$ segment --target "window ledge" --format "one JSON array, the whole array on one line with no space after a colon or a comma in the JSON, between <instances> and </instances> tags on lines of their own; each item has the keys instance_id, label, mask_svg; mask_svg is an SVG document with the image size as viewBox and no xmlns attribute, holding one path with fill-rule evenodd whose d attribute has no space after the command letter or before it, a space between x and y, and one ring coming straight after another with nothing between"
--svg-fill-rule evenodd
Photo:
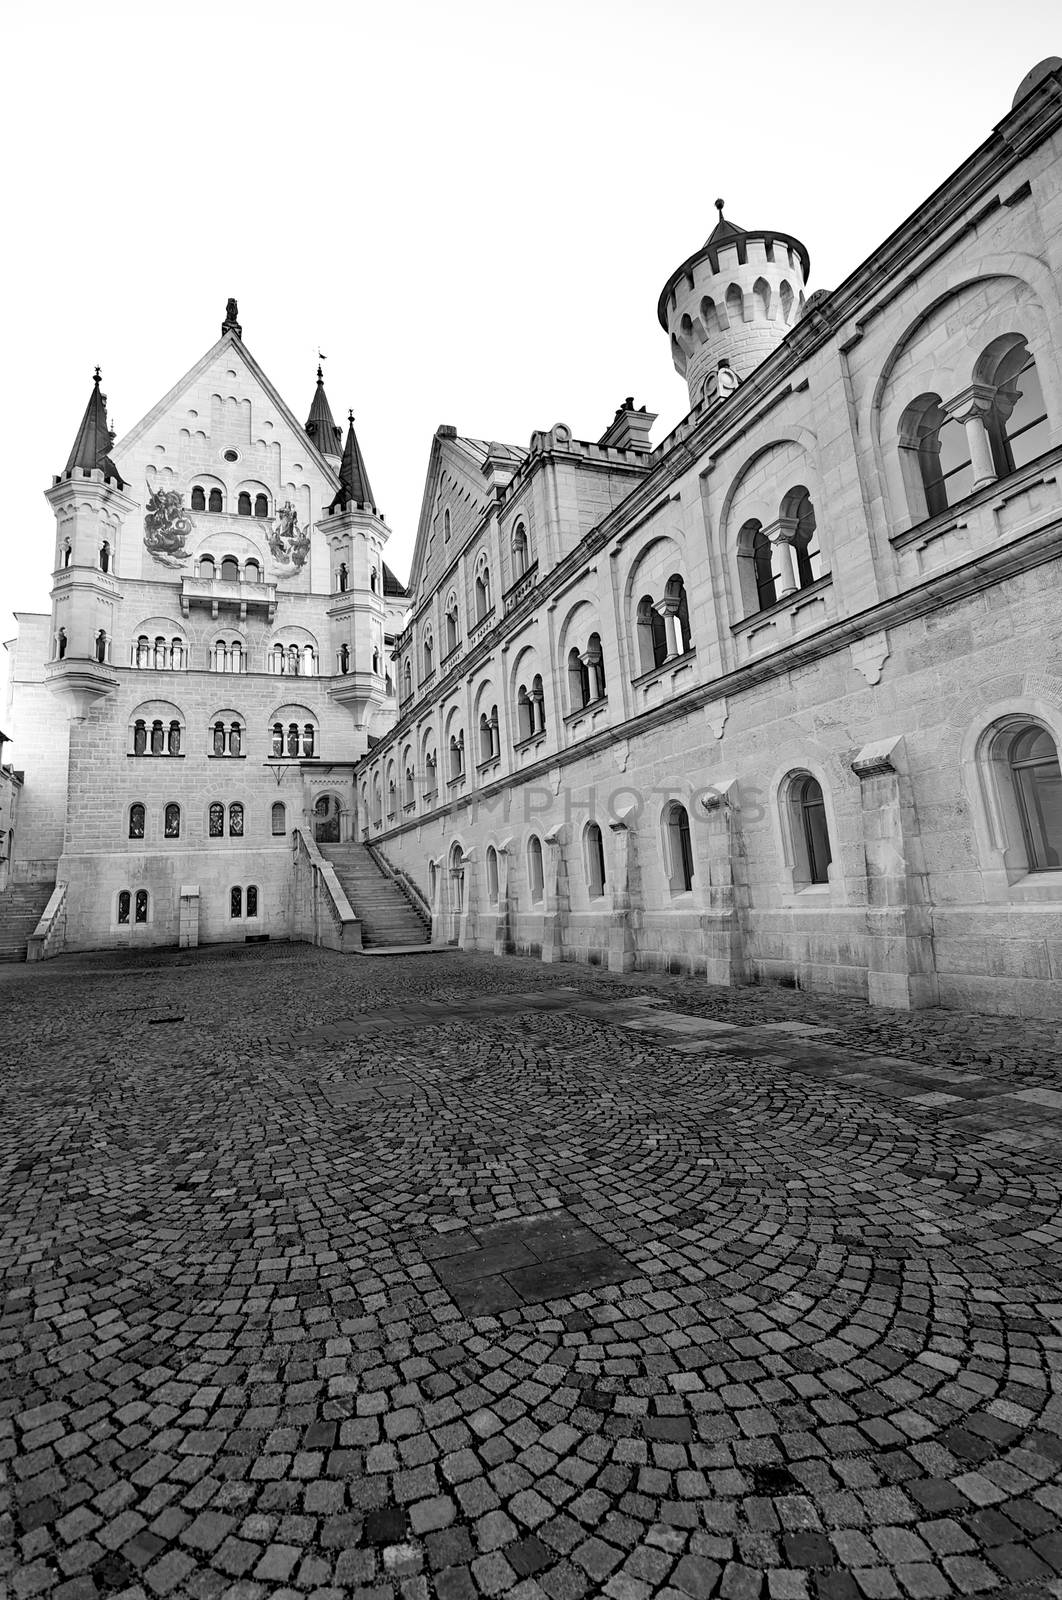
<instances>
[{"instance_id":1,"label":"window ledge","mask_svg":"<svg viewBox=\"0 0 1062 1600\"><path fill-rule=\"evenodd\" d=\"M640 675L632 680L632 687L643 687L662 677L672 670L692 663L696 656L696 647L691 647L688 651L668 658L661 664Z\"/></svg>"},{"instance_id":2,"label":"window ledge","mask_svg":"<svg viewBox=\"0 0 1062 1600\"><path fill-rule=\"evenodd\" d=\"M1029 872L1014 880L1009 886L1009 894L1012 899L1027 902L1062 902L1062 869Z\"/></svg>"},{"instance_id":3,"label":"window ledge","mask_svg":"<svg viewBox=\"0 0 1062 1600\"><path fill-rule=\"evenodd\" d=\"M181 752L174 754L163 752L156 753L152 752L144 752L138 755L136 752L127 752L128 759L145 760L176 760L185 759L185 754Z\"/></svg>"},{"instance_id":4,"label":"window ledge","mask_svg":"<svg viewBox=\"0 0 1062 1600\"><path fill-rule=\"evenodd\" d=\"M496 756L492 756L477 764L476 770L478 774L483 776L500 767L500 755Z\"/></svg>"},{"instance_id":5,"label":"window ledge","mask_svg":"<svg viewBox=\"0 0 1062 1600\"><path fill-rule=\"evenodd\" d=\"M890 535L890 542L894 548L901 550L912 544L946 533L974 509L994 499L1004 490L1010 495L1043 479L1045 470L1062 460L1062 450L1053 446L1031 462L977 489L945 510Z\"/></svg>"},{"instance_id":6,"label":"window ledge","mask_svg":"<svg viewBox=\"0 0 1062 1600\"><path fill-rule=\"evenodd\" d=\"M571 725L583 719L590 717L607 707L608 701L607 694L602 696L567 714L563 719L565 725ZM681 658L673 658L677 660Z\"/></svg>"},{"instance_id":7,"label":"window ledge","mask_svg":"<svg viewBox=\"0 0 1062 1600\"><path fill-rule=\"evenodd\" d=\"M242 752L236 755L230 753L220 754L211 751L208 755L208 759L229 761L236 760L244 760L248 757Z\"/></svg>"},{"instance_id":8,"label":"window ledge","mask_svg":"<svg viewBox=\"0 0 1062 1600\"><path fill-rule=\"evenodd\" d=\"M765 621L791 612L796 606L832 587L832 573L827 573L811 584L795 590L778 600L772 605L750 614L731 625L731 633L737 635L762 625Z\"/></svg>"},{"instance_id":9,"label":"window ledge","mask_svg":"<svg viewBox=\"0 0 1062 1600\"><path fill-rule=\"evenodd\" d=\"M535 748L546 743L547 733L543 731L528 736L521 740L514 742L514 751L519 752Z\"/></svg>"}]
</instances>

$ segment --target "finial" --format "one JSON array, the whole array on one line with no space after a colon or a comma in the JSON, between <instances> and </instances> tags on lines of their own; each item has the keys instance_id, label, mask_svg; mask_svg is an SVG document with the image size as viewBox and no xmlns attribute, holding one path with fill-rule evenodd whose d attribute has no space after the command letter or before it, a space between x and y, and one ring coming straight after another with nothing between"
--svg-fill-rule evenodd
<instances>
[{"instance_id":1,"label":"finial","mask_svg":"<svg viewBox=\"0 0 1062 1600\"><path fill-rule=\"evenodd\" d=\"M227 301L225 318L221 330L223 335L233 331L238 338L242 338L242 329L238 320L238 311L237 300L231 296Z\"/></svg>"},{"instance_id":2,"label":"finial","mask_svg":"<svg viewBox=\"0 0 1062 1600\"><path fill-rule=\"evenodd\" d=\"M99 365L97 364L95 368L93 377L95 386L99 387L101 380L101 370Z\"/></svg>"},{"instance_id":3,"label":"finial","mask_svg":"<svg viewBox=\"0 0 1062 1600\"><path fill-rule=\"evenodd\" d=\"M320 363L317 368L317 380L318 386L323 386L323 370Z\"/></svg>"},{"instance_id":4,"label":"finial","mask_svg":"<svg viewBox=\"0 0 1062 1600\"><path fill-rule=\"evenodd\" d=\"M353 410L348 410L348 423L352 428L355 420Z\"/></svg>"},{"instance_id":5,"label":"finial","mask_svg":"<svg viewBox=\"0 0 1062 1600\"><path fill-rule=\"evenodd\" d=\"M720 198L717 198L714 203L719 213L721 222L723 220L724 200Z\"/></svg>"}]
</instances>

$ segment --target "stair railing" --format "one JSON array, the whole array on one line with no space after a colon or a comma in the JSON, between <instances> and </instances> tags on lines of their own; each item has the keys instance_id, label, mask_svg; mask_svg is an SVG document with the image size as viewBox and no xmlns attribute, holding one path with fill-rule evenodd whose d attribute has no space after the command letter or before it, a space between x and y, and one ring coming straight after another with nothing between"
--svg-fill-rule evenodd
<instances>
[{"instance_id":1,"label":"stair railing","mask_svg":"<svg viewBox=\"0 0 1062 1600\"><path fill-rule=\"evenodd\" d=\"M64 882L57 882L46 907L27 943L27 962L45 959L61 954L65 947L66 925L66 900L68 885Z\"/></svg>"},{"instance_id":2,"label":"stair railing","mask_svg":"<svg viewBox=\"0 0 1062 1600\"><path fill-rule=\"evenodd\" d=\"M293 830L293 860L294 876L292 928L294 936L320 946L346 952L363 948L361 924L336 876L333 866L322 856L314 840L297 828Z\"/></svg>"},{"instance_id":3,"label":"stair railing","mask_svg":"<svg viewBox=\"0 0 1062 1600\"><path fill-rule=\"evenodd\" d=\"M366 847L371 858L380 871L393 882L413 909L431 927L432 915L430 904L414 881L405 871L394 866L383 851L377 844L369 843Z\"/></svg>"}]
</instances>

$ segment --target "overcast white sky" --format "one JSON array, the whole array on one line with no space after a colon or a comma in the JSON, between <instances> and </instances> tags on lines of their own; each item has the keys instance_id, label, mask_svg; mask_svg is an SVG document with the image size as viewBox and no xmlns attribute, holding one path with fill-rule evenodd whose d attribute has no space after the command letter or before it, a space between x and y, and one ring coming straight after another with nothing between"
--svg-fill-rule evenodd
<instances>
[{"instance_id":1,"label":"overcast white sky","mask_svg":"<svg viewBox=\"0 0 1062 1600\"><path fill-rule=\"evenodd\" d=\"M245 341L301 419L311 401L318 344L337 421L352 405L377 501L393 529L389 563L407 577L431 435L441 421L470 434L526 444L532 430L567 421L579 437L597 438L626 394L659 413L656 441L686 412L686 393L654 314L659 289L714 225L717 194L738 223L792 232L810 248L813 287L834 287L990 133L1029 67L1062 48L1057 4L1042 0L898 0L872 6L860 1L563 0L185 1L181 4L24 0L7 20L0 113L7 231L2 435L9 466L0 568L0 639L12 635L11 610L48 610L54 521L41 492L65 463L99 361L117 433L125 433L218 337L227 296L237 295Z\"/></svg>"}]
</instances>

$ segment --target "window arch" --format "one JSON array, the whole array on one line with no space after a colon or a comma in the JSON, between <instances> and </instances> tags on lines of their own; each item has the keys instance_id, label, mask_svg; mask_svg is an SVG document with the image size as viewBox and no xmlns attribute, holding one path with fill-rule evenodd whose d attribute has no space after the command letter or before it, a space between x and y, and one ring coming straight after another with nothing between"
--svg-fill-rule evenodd
<instances>
[{"instance_id":1,"label":"window arch","mask_svg":"<svg viewBox=\"0 0 1062 1600\"><path fill-rule=\"evenodd\" d=\"M581 709L590 703L590 677L588 665L584 661L577 647L573 646L569 651L567 664L570 708L573 712Z\"/></svg>"},{"instance_id":2,"label":"window arch","mask_svg":"<svg viewBox=\"0 0 1062 1600\"><path fill-rule=\"evenodd\" d=\"M209 493L208 510L212 513L221 513L224 508L223 493L221 489L217 487L212 487Z\"/></svg>"},{"instance_id":3,"label":"window arch","mask_svg":"<svg viewBox=\"0 0 1062 1600\"><path fill-rule=\"evenodd\" d=\"M203 487L199 485L194 485L191 492L190 509L193 511L206 511L206 496Z\"/></svg>"},{"instance_id":4,"label":"window arch","mask_svg":"<svg viewBox=\"0 0 1062 1600\"><path fill-rule=\"evenodd\" d=\"M242 919L243 913L243 895L242 886L233 886L230 891L230 917L233 919Z\"/></svg>"},{"instance_id":5,"label":"window arch","mask_svg":"<svg viewBox=\"0 0 1062 1600\"><path fill-rule=\"evenodd\" d=\"M244 808L242 802L231 802L228 809L229 837L242 837L244 832Z\"/></svg>"},{"instance_id":6,"label":"window arch","mask_svg":"<svg viewBox=\"0 0 1062 1600\"><path fill-rule=\"evenodd\" d=\"M129 925L131 916L132 897L130 890L120 890L117 897L116 920L119 925Z\"/></svg>"},{"instance_id":7,"label":"window arch","mask_svg":"<svg viewBox=\"0 0 1062 1600\"><path fill-rule=\"evenodd\" d=\"M443 518L444 542L448 542L451 538L452 532L452 522L450 508L445 508Z\"/></svg>"},{"instance_id":8,"label":"window arch","mask_svg":"<svg viewBox=\"0 0 1062 1600\"><path fill-rule=\"evenodd\" d=\"M600 826L595 822L589 822L585 830L584 839L585 865L588 890L591 898L601 897L605 894L606 873L603 838Z\"/></svg>"},{"instance_id":9,"label":"window arch","mask_svg":"<svg viewBox=\"0 0 1062 1600\"><path fill-rule=\"evenodd\" d=\"M228 583L238 583L240 574L238 560L233 555L227 555L222 558L221 567L221 581Z\"/></svg>"},{"instance_id":10,"label":"window arch","mask_svg":"<svg viewBox=\"0 0 1062 1600\"><path fill-rule=\"evenodd\" d=\"M464 731L460 730L450 736L449 748L450 752L450 776L452 782L464 777Z\"/></svg>"},{"instance_id":11,"label":"window arch","mask_svg":"<svg viewBox=\"0 0 1062 1600\"><path fill-rule=\"evenodd\" d=\"M261 582L261 566L257 559L253 558L249 558L245 563L244 570L244 580L248 582L257 584Z\"/></svg>"},{"instance_id":12,"label":"window arch","mask_svg":"<svg viewBox=\"0 0 1062 1600\"><path fill-rule=\"evenodd\" d=\"M985 419L995 470L1000 478L1029 463L1049 448L1050 442L1045 402L1036 364L1025 336L1013 332L993 340L980 357L975 367L975 381L991 386L995 393Z\"/></svg>"},{"instance_id":13,"label":"window arch","mask_svg":"<svg viewBox=\"0 0 1062 1600\"><path fill-rule=\"evenodd\" d=\"M486 873L488 901L492 905L497 905L499 901L499 873L497 852L494 846L489 845L486 852Z\"/></svg>"},{"instance_id":14,"label":"window arch","mask_svg":"<svg viewBox=\"0 0 1062 1600\"><path fill-rule=\"evenodd\" d=\"M176 802L167 803L164 809L164 838L168 840L179 839L181 831L181 808Z\"/></svg>"},{"instance_id":15,"label":"window arch","mask_svg":"<svg viewBox=\"0 0 1062 1600\"><path fill-rule=\"evenodd\" d=\"M405 768L404 781L404 806L408 808L415 805L415 780L413 766L409 765Z\"/></svg>"},{"instance_id":16,"label":"window arch","mask_svg":"<svg viewBox=\"0 0 1062 1600\"><path fill-rule=\"evenodd\" d=\"M148 920L149 898L147 890L142 888L135 891L134 899L134 922L139 925L146 924Z\"/></svg>"},{"instance_id":17,"label":"window arch","mask_svg":"<svg viewBox=\"0 0 1062 1600\"><path fill-rule=\"evenodd\" d=\"M65 658L67 647L67 635L64 627L60 627L56 635L56 648L55 646L56 659L61 660Z\"/></svg>"},{"instance_id":18,"label":"window arch","mask_svg":"<svg viewBox=\"0 0 1062 1600\"><path fill-rule=\"evenodd\" d=\"M481 552L477 560L475 570L475 608L477 622L484 619L492 609L491 580L488 560L485 552Z\"/></svg>"},{"instance_id":19,"label":"window arch","mask_svg":"<svg viewBox=\"0 0 1062 1600\"><path fill-rule=\"evenodd\" d=\"M251 495L245 491L241 491L238 495L238 515L251 517L252 512Z\"/></svg>"},{"instance_id":20,"label":"window arch","mask_svg":"<svg viewBox=\"0 0 1062 1600\"><path fill-rule=\"evenodd\" d=\"M531 905L542 905L544 897L544 880L542 847L541 842L537 835L532 834L528 841L527 850L528 876Z\"/></svg>"},{"instance_id":21,"label":"window arch","mask_svg":"<svg viewBox=\"0 0 1062 1600\"><path fill-rule=\"evenodd\" d=\"M529 549L527 532L525 524L520 520L514 531L512 541L514 579L519 579L527 571L529 564Z\"/></svg>"},{"instance_id":22,"label":"window arch","mask_svg":"<svg viewBox=\"0 0 1062 1600\"><path fill-rule=\"evenodd\" d=\"M422 643L423 659L423 680L430 678L434 670L434 643L432 631L430 625L424 631Z\"/></svg>"},{"instance_id":23,"label":"window arch","mask_svg":"<svg viewBox=\"0 0 1062 1600\"><path fill-rule=\"evenodd\" d=\"M340 592L347 592L349 578L348 569L345 562L341 562L338 567L336 588Z\"/></svg>"},{"instance_id":24,"label":"window arch","mask_svg":"<svg viewBox=\"0 0 1062 1600\"><path fill-rule=\"evenodd\" d=\"M266 493L259 493L255 495L254 508L254 516L258 519L265 519L269 517L269 502Z\"/></svg>"},{"instance_id":25,"label":"window arch","mask_svg":"<svg viewBox=\"0 0 1062 1600\"><path fill-rule=\"evenodd\" d=\"M145 836L146 808L144 803L136 802L130 805L128 823L128 838L134 840L143 840Z\"/></svg>"},{"instance_id":26,"label":"window arch","mask_svg":"<svg viewBox=\"0 0 1062 1600\"><path fill-rule=\"evenodd\" d=\"M725 298L728 316L731 326L740 325L744 320L744 297L742 289L735 283L731 283L727 289Z\"/></svg>"},{"instance_id":27,"label":"window arch","mask_svg":"<svg viewBox=\"0 0 1062 1600\"><path fill-rule=\"evenodd\" d=\"M1055 733L1036 717L1020 713L1000 718L981 739L978 765L986 793L992 838L1002 855L1010 882L1030 873L1062 871L1062 774L1059 762L1059 745Z\"/></svg>"},{"instance_id":28,"label":"window arch","mask_svg":"<svg viewBox=\"0 0 1062 1600\"><path fill-rule=\"evenodd\" d=\"M403 671L403 698L407 699L412 695L413 689L411 662L407 659L404 664Z\"/></svg>"},{"instance_id":29,"label":"window arch","mask_svg":"<svg viewBox=\"0 0 1062 1600\"><path fill-rule=\"evenodd\" d=\"M101 571L105 574L109 573L111 566L111 547L109 541L104 540L101 545L99 555L99 564Z\"/></svg>"},{"instance_id":30,"label":"window arch","mask_svg":"<svg viewBox=\"0 0 1062 1600\"><path fill-rule=\"evenodd\" d=\"M459 610L456 592L452 591L446 601L444 614L446 654L448 655L457 648L459 641Z\"/></svg>"},{"instance_id":31,"label":"window arch","mask_svg":"<svg viewBox=\"0 0 1062 1600\"><path fill-rule=\"evenodd\" d=\"M678 801L673 801L665 809L663 818L664 826L665 862L670 892L674 896L692 890L694 869L689 817L686 807Z\"/></svg>"},{"instance_id":32,"label":"window arch","mask_svg":"<svg viewBox=\"0 0 1062 1600\"><path fill-rule=\"evenodd\" d=\"M216 574L215 563L212 555L208 554L200 555L198 566L198 576L203 579L210 581L214 581Z\"/></svg>"},{"instance_id":33,"label":"window arch","mask_svg":"<svg viewBox=\"0 0 1062 1600\"><path fill-rule=\"evenodd\" d=\"M105 630L102 629L98 631L95 642L94 652L97 663L104 664L107 662L109 650L109 642Z\"/></svg>"},{"instance_id":34,"label":"window arch","mask_svg":"<svg viewBox=\"0 0 1062 1600\"><path fill-rule=\"evenodd\" d=\"M286 832L286 808L283 802L277 801L272 804L271 811L271 832L274 837L284 836Z\"/></svg>"},{"instance_id":35,"label":"window arch","mask_svg":"<svg viewBox=\"0 0 1062 1600\"><path fill-rule=\"evenodd\" d=\"M973 470L966 430L956 418L947 416L938 394L926 393L911 402L901 416L899 440L901 466L915 520L940 515L971 491L973 486Z\"/></svg>"},{"instance_id":36,"label":"window arch","mask_svg":"<svg viewBox=\"0 0 1062 1600\"><path fill-rule=\"evenodd\" d=\"M667 644L664 620L650 595L645 595L639 600L636 612L636 624L639 664L640 673L649 672L662 665L667 657Z\"/></svg>"},{"instance_id":37,"label":"window arch","mask_svg":"<svg viewBox=\"0 0 1062 1600\"><path fill-rule=\"evenodd\" d=\"M832 856L823 790L818 779L806 772L798 772L788 779L785 800L789 815L789 832L792 849L794 886L798 888L829 883L829 868Z\"/></svg>"},{"instance_id":38,"label":"window arch","mask_svg":"<svg viewBox=\"0 0 1062 1600\"><path fill-rule=\"evenodd\" d=\"M208 836L212 838L224 837L225 808L222 802L212 802L208 808Z\"/></svg>"},{"instance_id":39,"label":"window arch","mask_svg":"<svg viewBox=\"0 0 1062 1600\"><path fill-rule=\"evenodd\" d=\"M817 537L817 525L813 503L808 488L799 484L787 493L781 504L781 520L791 539L796 586L802 589L816 582L822 571L821 554Z\"/></svg>"}]
</instances>

